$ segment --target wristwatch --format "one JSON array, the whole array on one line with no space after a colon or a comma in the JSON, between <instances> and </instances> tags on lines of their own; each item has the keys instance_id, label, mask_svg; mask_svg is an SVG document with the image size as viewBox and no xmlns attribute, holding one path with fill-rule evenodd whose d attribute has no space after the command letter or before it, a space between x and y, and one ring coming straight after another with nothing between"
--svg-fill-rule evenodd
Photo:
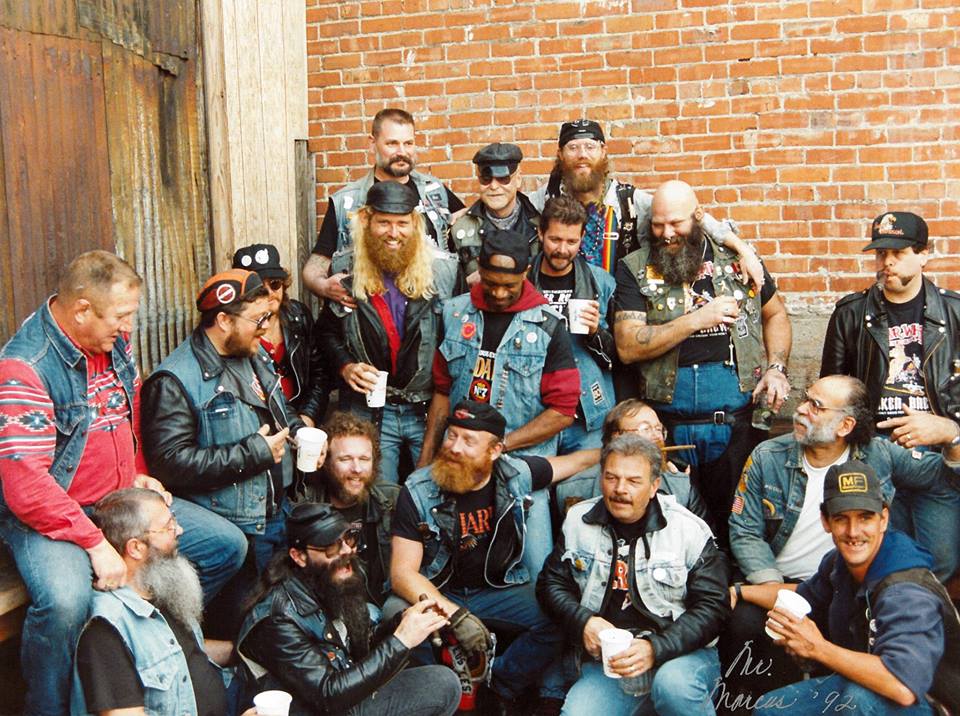
<instances>
[{"instance_id":1,"label":"wristwatch","mask_svg":"<svg viewBox=\"0 0 960 716\"><path fill-rule=\"evenodd\" d=\"M948 447L952 448L960 445L960 424L955 423L958 429L957 435L948 443Z\"/></svg>"},{"instance_id":2,"label":"wristwatch","mask_svg":"<svg viewBox=\"0 0 960 716\"><path fill-rule=\"evenodd\" d=\"M767 370L773 369L778 371L786 377L787 375L787 369L785 365L781 363L771 363L767 366Z\"/></svg>"}]
</instances>

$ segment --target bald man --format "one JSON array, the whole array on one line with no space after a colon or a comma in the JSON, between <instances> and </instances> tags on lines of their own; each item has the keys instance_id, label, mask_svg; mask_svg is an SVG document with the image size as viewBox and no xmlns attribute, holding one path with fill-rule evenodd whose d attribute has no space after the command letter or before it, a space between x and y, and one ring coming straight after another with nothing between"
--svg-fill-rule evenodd
<instances>
[{"instance_id":1,"label":"bald man","mask_svg":"<svg viewBox=\"0 0 960 716\"><path fill-rule=\"evenodd\" d=\"M704 213L691 186L681 181L668 181L657 188L652 201L649 231L651 241L619 262L616 273L614 329L618 355L625 364L636 364L640 392L670 430L673 443L697 446L680 457L694 466L701 491L717 525L725 525L736 480L751 449L767 435L750 424L754 401L766 401L776 412L790 390L786 369L791 345L791 325L773 280L764 268L764 285L759 292L745 279L737 256L704 233L701 223Z\"/></svg>"}]
</instances>

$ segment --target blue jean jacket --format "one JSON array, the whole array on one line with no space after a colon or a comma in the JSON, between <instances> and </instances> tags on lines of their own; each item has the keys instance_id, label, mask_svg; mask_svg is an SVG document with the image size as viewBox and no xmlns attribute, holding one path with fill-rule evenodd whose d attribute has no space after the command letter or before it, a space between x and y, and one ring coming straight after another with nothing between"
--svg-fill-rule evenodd
<instances>
[{"instance_id":1,"label":"blue jean jacket","mask_svg":"<svg viewBox=\"0 0 960 716\"><path fill-rule=\"evenodd\" d=\"M730 544L734 556L749 583L784 581L775 559L793 532L803 506L807 478L802 465L802 448L790 433L762 442L748 458L738 485L729 521ZM850 458L860 460L873 467L877 474L887 503L892 501L896 487L923 491L932 488L943 473L957 474L944 464L939 453L908 450L876 435L866 446L852 446Z\"/></svg>"}]
</instances>

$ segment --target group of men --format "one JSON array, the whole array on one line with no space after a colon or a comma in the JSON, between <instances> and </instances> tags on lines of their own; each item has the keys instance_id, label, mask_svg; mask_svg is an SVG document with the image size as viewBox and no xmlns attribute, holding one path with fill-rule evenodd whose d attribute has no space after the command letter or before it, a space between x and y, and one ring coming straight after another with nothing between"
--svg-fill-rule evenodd
<instances>
[{"instance_id":1,"label":"group of men","mask_svg":"<svg viewBox=\"0 0 960 716\"><path fill-rule=\"evenodd\" d=\"M65 270L55 294L29 318L0 354L0 532L31 595L20 654L28 713L238 713L252 689L283 688L294 696L292 713L453 713L475 680L486 678L489 712L516 713L538 704L541 713L707 713L748 704L771 709L791 698L824 706L849 697L864 709L926 708L928 693L950 705L960 624L940 583L956 571L960 525L960 297L922 277L930 249L925 221L909 212L885 212L870 227L878 282L839 301L826 333L821 377L801 396L790 433L766 441L769 419L789 396L790 321L772 278L732 225L707 215L688 184L670 180L650 194L612 177L602 128L590 119L563 123L551 178L529 197L520 192L522 151L515 144L489 144L474 155L479 199L468 209L436 178L417 171L414 119L402 109L386 109L372 123L373 170L332 195L303 283L324 299L317 337L337 382L338 408L323 424L328 440L314 471L294 467L302 418L286 401L274 365L259 343L272 316L262 275L238 268L211 276L197 293L198 327L141 385L129 338L142 279L121 258L98 250L81 255ZM810 601L822 630L773 606L780 588L794 589ZM210 602L234 618L226 640L204 639L199 619ZM613 627L632 632L630 647L600 666L600 632ZM604 669L630 683L653 671L648 692L620 688ZM745 650L769 664L762 674L742 668ZM795 688L805 669L819 676Z\"/></svg>"}]
</instances>

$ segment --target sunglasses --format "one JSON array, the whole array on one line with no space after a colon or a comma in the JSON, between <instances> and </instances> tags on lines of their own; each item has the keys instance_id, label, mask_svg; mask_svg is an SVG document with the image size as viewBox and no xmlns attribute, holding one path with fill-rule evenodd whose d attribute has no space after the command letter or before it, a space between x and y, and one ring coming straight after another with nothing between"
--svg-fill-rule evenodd
<instances>
[{"instance_id":1,"label":"sunglasses","mask_svg":"<svg viewBox=\"0 0 960 716\"><path fill-rule=\"evenodd\" d=\"M343 533L334 543L323 547L308 545L304 548L308 551L312 550L315 551L323 552L326 557L332 559L338 556L342 550L343 544L352 549L358 546L360 539L360 530L356 528L352 528Z\"/></svg>"},{"instance_id":2,"label":"sunglasses","mask_svg":"<svg viewBox=\"0 0 960 716\"><path fill-rule=\"evenodd\" d=\"M800 404L806 403L809 404L813 412L818 415L824 411L833 411L842 412L845 408L840 408L828 406L818 399L809 395L810 394L805 392L802 397Z\"/></svg>"},{"instance_id":3,"label":"sunglasses","mask_svg":"<svg viewBox=\"0 0 960 716\"><path fill-rule=\"evenodd\" d=\"M268 279L264 281L264 285L272 292L280 292L286 288L286 282L282 279Z\"/></svg>"},{"instance_id":4,"label":"sunglasses","mask_svg":"<svg viewBox=\"0 0 960 716\"><path fill-rule=\"evenodd\" d=\"M256 319L248 318L244 316L237 314L236 317L254 324L258 330L263 330L268 326L269 322L273 315L273 312L268 312Z\"/></svg>"},{"instance_id":5,"label":"sunglasses","mask_svg":"<svg viewBox=\"0 0 960 716\"><path fill-rule=\"evenodd\" d=\"M489 186L494 180L501 185L508 185L512 180L514 174L512 173L505 177L495 177L491 175L482 174L478 176L479 183L483 186Z\"/></svg>"}]
</instances>

